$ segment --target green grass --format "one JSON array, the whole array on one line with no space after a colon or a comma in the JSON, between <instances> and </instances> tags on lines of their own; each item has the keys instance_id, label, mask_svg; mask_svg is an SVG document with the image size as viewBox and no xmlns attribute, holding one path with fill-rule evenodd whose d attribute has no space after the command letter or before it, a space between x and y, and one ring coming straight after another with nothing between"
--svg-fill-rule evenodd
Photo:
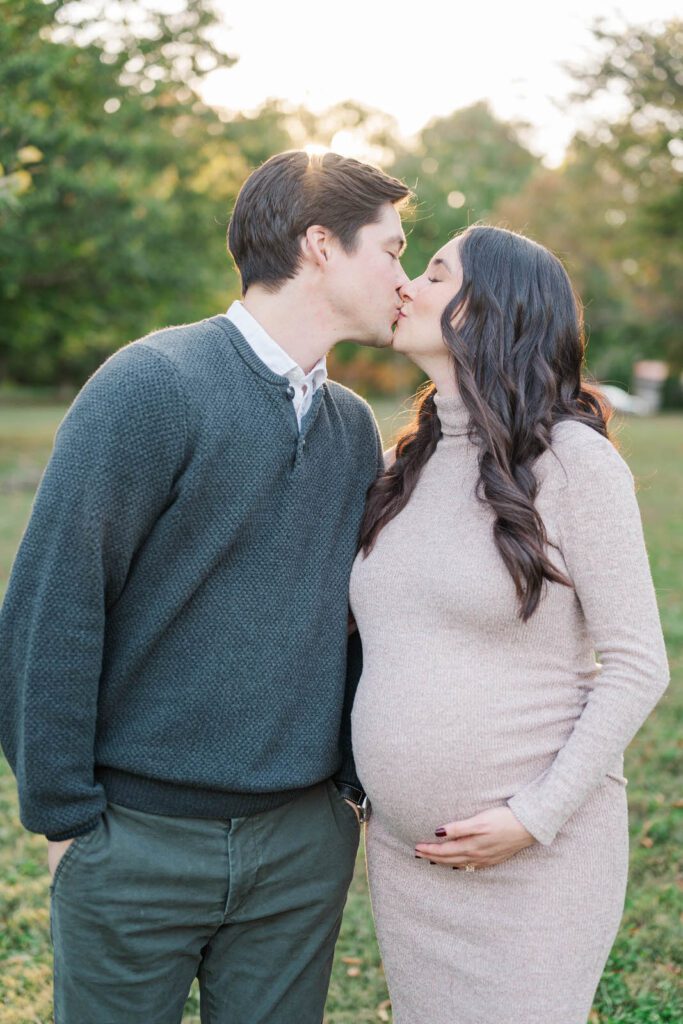
<instances>
[{"instance_id":1,"label":"green grass","mask_svg":"<svg viewBox=\"0 0 683 1024\"><path fill-rule=\"evenodd\" d=\"M666 416L620 424L619 444L639 483L639 496L672 669L673 684L628 751L626 762L631 813L631 874L624 919L595 1002L590 1024L680 1024L683 1020L683 872L680 858L683 847L683 801L676 775L680 773L683 726L683 522L683 416ZM19 823L14 778L0 758L0 1024L48 1024L51 1020L51 960L45 839L25 832ZM43 404L0 408L0 595L4 589L15 550L30 510L33 488L49 453L53 434L64 407ZM361 848L337 948L325 1020L327 1024L359 1024L392 1020L368 903L363 856ZM375 405L387 445L404 417L395 404L381 402ZM183 1024L198 1024L197 993L192 991Z\"/></svg>"}]
</instances>

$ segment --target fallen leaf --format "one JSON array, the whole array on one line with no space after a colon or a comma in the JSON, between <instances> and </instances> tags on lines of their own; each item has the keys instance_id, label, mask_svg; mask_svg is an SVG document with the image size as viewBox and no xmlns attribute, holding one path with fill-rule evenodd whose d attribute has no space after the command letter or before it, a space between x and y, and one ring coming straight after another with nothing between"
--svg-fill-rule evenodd
<instances>
[{"instance_id":1,"label":"fallen leaf","mask_svg":"<svg viewBox=\"0 0 683 1024\"><path fill-rule=\"evenodd\" d=\"M380 1021L384 1022L388 1022L390 1019L389 1015L389 1011L391 1007L391 1000L387 999L378 1005L376 1009L377 1015Z\"/></svg>"}]
</instances>

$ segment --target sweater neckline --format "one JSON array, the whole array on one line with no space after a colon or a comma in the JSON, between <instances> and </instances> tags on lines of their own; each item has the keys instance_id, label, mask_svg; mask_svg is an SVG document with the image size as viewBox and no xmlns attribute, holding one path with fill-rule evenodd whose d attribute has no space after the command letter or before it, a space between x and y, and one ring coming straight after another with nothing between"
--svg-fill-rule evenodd
<instances>
[{"instance_id":1,"label":"sweater neckline","mask_svg":"<svg viewBox=\"0 0 683 1024\"><path fill-rule=\"evenodd\" d=\"M227 336L243 360L252 370L269 383L287 388L290 384L289 379L285 376L277 374L261 360L239 330L226 315L220 314L211 319Z\"/></svg>"},{"instance_id":2,"label":"sweater neckline","mask_svg":"<svg viewBox=\"0 0 683 1024\"><path fill-rule=\"evenodd\" d=\"M284 390L288 398L293 399L294 389L288 377L279 375L261 360L241 332L226 315L220 314L211 319L225 334L247 366L268 384L277 386ZM297 454L305 443L307 435L316 421L319 412L328 393L328 385L325 379L313 394L310 406L297 427ZM295 421L296 416L292 408ZM274 397L274 392L269 393Z\"/></svg>"},{"instance_id":3,"label":"sweater neckline","mask_svg":"<svg viewBox=\"0 0 683 1024\"><path fill-rule=\"evenodd\" d=\"M444 397L437 392L434 397L435 404L443 435L450 436L468 436L469 412L462 399L459 395L455 397Z\"/></svg>"}]
</instances>

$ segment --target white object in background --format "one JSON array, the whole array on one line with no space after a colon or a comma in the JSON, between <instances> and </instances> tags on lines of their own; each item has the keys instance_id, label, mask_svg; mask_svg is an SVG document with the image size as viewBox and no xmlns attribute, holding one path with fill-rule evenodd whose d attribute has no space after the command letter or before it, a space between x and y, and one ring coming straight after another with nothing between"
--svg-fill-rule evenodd
<instances>
[{"instance_id":1,"label":"white object in background","mask_svg":"<svg viewBox=\"0 0 683 1024\"><path fill-rule=\"evenodd\" d=\"M663 388L669 372L668 364L659 360L642 360L635 363L633 367L633 385L636 396L643 399L647 405L647 413L656 414L661 406Z\"/></svg>"},{"instance_id":2,"label":"white object in background","mask_svg":"<svg viewBox=\"0 0 683 1024\"><path fill-rule=\"evenodd\" d=\"M605 384L599 384L598 387L611 406L615 411L627 414L641 416L647 415L652 411L649 403L642 397L630 394L626 391L618 386Z\"/></svg>"}]
</instances>

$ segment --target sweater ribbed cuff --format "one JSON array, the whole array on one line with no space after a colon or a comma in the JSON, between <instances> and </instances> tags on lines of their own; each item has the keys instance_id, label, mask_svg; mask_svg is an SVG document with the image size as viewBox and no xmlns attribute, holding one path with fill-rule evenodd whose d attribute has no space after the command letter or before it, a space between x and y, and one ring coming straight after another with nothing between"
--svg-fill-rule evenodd
<instances>
[{"instance_id":1,"label":"sweater ribbed cuff","mask_svg":"<svg viewBox=\"0 0 683 1024\"><path fill-rule=\"evenodd\" d=\"M97 818L78 828L71 828L65 831L56 833L45 834L46 840L53 842L58 842L78 837L86 834L94 830L102 819L100 814Z\"/></svg>"}]
</instances>

